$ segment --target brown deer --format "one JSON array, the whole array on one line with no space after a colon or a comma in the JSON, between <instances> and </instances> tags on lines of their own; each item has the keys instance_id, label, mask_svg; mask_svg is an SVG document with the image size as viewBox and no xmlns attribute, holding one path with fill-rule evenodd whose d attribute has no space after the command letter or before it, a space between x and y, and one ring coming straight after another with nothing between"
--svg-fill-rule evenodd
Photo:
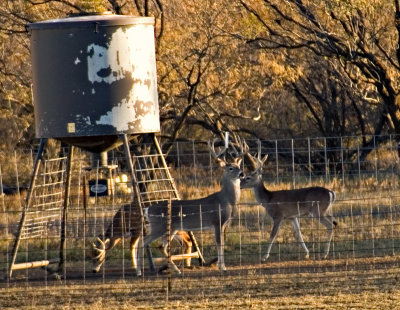
<instances>
[{"instance_id":1,"label":"brown deer","mask_svg":"<svg viewBox=\"0 0 400 310\"><path fill-rule=\"evenodd\" d=\"M266 254L263 257L263 261L267 260L270 254L271 248L274 242L283 220L291 220L295 234L306 253L306 260L309 256L309 251L305 244L301 233L299 221L299 216L310 216L318 219L322 225L326 227L328 235L324 251L323 258L328 256L333 230L333 226L338 224L331 215L331 207L336 197L335 192L323 187L310 187L290 190L270 191L265 187L262 178L262 168L268 156L267 154L261 160L261 142L258 140L258 156L255 158L249 154L248 155L256 164L256 168L253 172L241 180L241 188L252 188L256 201L264 207L267 213L273 219L273 225Z\"/></svg>"},{"instance_id":2,"label":"brown deer","mask_svg":"<svg viewBox=\"0 0 400 310\"><path fill-rule=\"evenodd\" d=\"M104 236L98 236L95 243L92 243L92 252L93 272L98 272L103 264L108 252L120 242L124 236L131 237L130 242L130 249L132 257L132 263L134 267L136 266L133 248L135 244L136 238L131 236L135 236L138 234L131 232L139 225L137 221L137 216L133 215L131 204L126 204L118 210L114 217L112 222L108 227ZM177 231L174 237L176 237L183 245L186 254L190 254L192 249L192 242L190 237L186 231ZM164 239L162 249L164 254L167 256L167 240ZM186 265L190 267L190 257L186 261Z\"/></svg>"}]
</instances>

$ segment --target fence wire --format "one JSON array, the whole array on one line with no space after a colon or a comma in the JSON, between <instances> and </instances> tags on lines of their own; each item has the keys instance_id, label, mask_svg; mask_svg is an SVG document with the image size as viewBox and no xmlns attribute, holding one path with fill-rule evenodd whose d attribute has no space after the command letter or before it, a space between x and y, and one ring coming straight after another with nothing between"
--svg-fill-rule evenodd
<instances>
[{"instance_id":1,"label":"fence wire","mask_svg":"<svg viewBox=\"0 0 400 310\"><path fill-rule=\"evenodd\" d=\"M173 290L168 293L170 297L189 296L221 296L245 290L253 296L281 296L298 293L297 287L307 287L310 293L322 293L326 290L344 289L350 291L383 287L390 289L397 285L400 260L400 201L398 177L398 161L397 136L367 137L371 144L363 145L363 137L346 138L262 141L262 152L270 155L264 171L265 185L272 190L300 188L311 185L322 185L336 191L337 198L331 210L338 224L335 228L327 259L322 258L328 230L315 218L304 216L299 217L301 231L310 255L306 260L304 249L295 236L290 220L283 223L267 261L263 261L273 224L264 207L256 203L251 190L242 190L241 202L225 233L225 261L228 272L220 272L216 265L217 250L213 230L207 229L193 232L206 264L200 263L197 258L192 258L190 268L183 259L175 262L181 272L173 274ZM82 294L95 288L101 290L103 285L112 285L116 295L125 296L133 292L137 300L144 300L151 295L165 297L166 274L151 272L147 253L143 250L144 276L138 280L133 269L129 236L123 236L121 242L107 253L106 260L99 273L92 273L92 243L104 235L118 210L131 199L132 191L129 185L130 180L122 177L126 172L122 169L117 172L113 195L104 197L89 197L84 208L82 194L82 167L86 165L88 156L82 152L75 158L71 200L66 226L66 261L61 271L54 267L16 270L10 280L6 274L25 195L23 187L0 197L0 289L25 288L25 295L33 286L44 287L82 285L74 294ZM219 190L220 170L214 162L204 141L177 142L166 158L180 196L184 199L200 198ZM46 217L46 233L29 231L31 238L23 238L17 261L58 258L59 253L60 231L59 209L62 199L62 169L57 169L51 178L55 188L44 194L52 196L57 210L37 204L42 215L35 216L35 209L31 210L34 222ZM15 187L15 180L26 185L32 168L31 152L16 156L16 164L0 162L1 188ZM166 262L160 240L150 245L150 250L154 259L156 270L162 269ZM185 252L185 244L175 238L171 251L176 255ZM251 153L256 153L256 141L249 141ZM245 160L243 168L246 173L252 170L250 163ZM113 160L119 160L116 151Z\"/></svg>"}]
</instances>

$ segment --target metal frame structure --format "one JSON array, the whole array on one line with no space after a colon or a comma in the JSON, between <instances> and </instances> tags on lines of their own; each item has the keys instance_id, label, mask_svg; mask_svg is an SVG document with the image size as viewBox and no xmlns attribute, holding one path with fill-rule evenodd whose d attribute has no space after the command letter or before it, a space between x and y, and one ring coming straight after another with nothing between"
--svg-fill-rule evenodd
<instances>
[{"instance_id":1,"label":"metal frame structure","mask_svg":"<svg viewBox=\"0 0 400 310\"><path fill-rule=\"evenodd\" d=\"M65 222L69 200L69 192L71 177L71 167L73 150L73 146L69 147L68 157L62 157L46 160L43 155L47 139L41 139L32 174L16 237L13 248L7 277L11 278L13 270L25 269L35 267L45 267L52 263L59 263L60 269L65 260L64 254L65 238ZM49 221L57 218L61 216L61 230L60 257L51 260L47 259L39 261L20 263L16 263L17 255L21 240L43 236L46 231ZM65 192L61 191L65 186Z\"/></svg>"},{"instance_id":2,"label":"metal frame structure","mask_svg":"<svg viewBox=\"0 0 400 310\"><path fill-rule=\"evenodd\" d=\"M66 259L65 248L67 227L66 226L68 209L70 201L71 176L74 145L69 146L67 156L61 156L61 149L59 158L51 159L45 159L43 155L45 150L47 138L41 139L20 221L12 252L8 273L10 279L14 270L26 269L36 267L44 267L48 271L53 273L62 271ZM131 234L136 234L138 237L145 233L145 223L143 208L155 203L163 201L180 199L173 179L169 171L155 134L149 134L150 139L145 153L142 149L135 148L131 151L128 135L122 133L119 137L123 145L125 158L133 189L132 199L133 199L132 207L135 214L139 214L139 218L135 219L135 228L131 230ZM49 221L57 217L61 219L59 257L50 259L46 258L38 261L20 263L16 263L18 250L22 239L39 237L45 234ZM194 251L188 258L187 254L173 256L174 260L193 258L198 258L201 265L205 263L197 243L192 232L188 232L193 243ZM154 273L154 266L150 250L147 249L150 268ZM106 165L97 168L109 171L118 167ZM58 263L58 268L55 270L48 268L48 264ZM86 195L84 190L84 207L86 210ZM86 176L83 183L86 187ZM44 215L39 215L44 212Z\"/></svg>"}]
</instances>

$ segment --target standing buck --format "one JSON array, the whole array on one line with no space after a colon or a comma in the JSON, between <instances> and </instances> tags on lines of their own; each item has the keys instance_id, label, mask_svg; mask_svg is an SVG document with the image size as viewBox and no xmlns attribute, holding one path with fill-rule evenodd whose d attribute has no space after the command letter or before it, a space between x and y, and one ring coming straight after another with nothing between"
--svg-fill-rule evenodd
<instances>
[{"instance_id":1,"label":"standing buck","mask_svg":"<svg viewBox=\"0 0 400 310\"><path fill-rule=\"evenodd\" d=\"M267 154L261 160L261 145L259 140L258 145L258 158L250 157L256 164L256 169L249 175L242 179L241 188L252 188L256 200L265 208L267 213L273 219L273 227L270 236L267 252L263 257L263 261L267 260L269 256L271 248L274 242L283 220L287 219L292 221L294 231L306 254L307 260L309 256L309 251L305 244L301 233L299 221L299 216L310 216L318 219L327 229L328 236L324 251L323 258L328 256L333 230L333 226L338 224L331 215L331 207L335 199L335 192L322 187L311 187L291 190L269 191L264 185L262 178L262 168L268 156Z\"/></svg>"},{"instance_id":2,"label":"standing buck","mask_svg":"<svg viewBox=\"0 0 400 310\"><path fill-rule=\"evenodd\" d=\"M130 248L132 259L133 268L136 267L134 247L136 240L135 236L139 233L132 231L141 226L137 219L138 218L133 211L134 207L130 204L126 204L119 209L113 218L112 222L108 227L104 236L97 237L96 242L92 244L92 252L93 272L98 272L103 264L105 260L107 253L119 243L123 237L131 237L130 242ZM186 231L177 231L174 237L181 241L184 247L186 254L190 254L192 249L192 242L190 237ZM167 257L167 243L164 238L162 250ZM185 263L190 266L190 258L188 258Z\"/></svg>"},{"instance_id":3,"label":"standing buck","mask_svg":"<svg viewBox=\"0 0 400 310\"><path fill-rule=\"evenodd\" d=\"M221 190L206 197L192 200L175 200L171 202L171 233L173 236L175 232L181 230L189 231L214 229L218 255L218 266L220 270L226 270L224 259L224 232L231 219L236 213L236 205L240 199L240 179L244 176L240 166L243 154L243 147L240 155L236 150L236 157L231 164L219 157L226 151L226 148L217 154L214 147L214 143L209 143L209 147L213 156L224 170L221 182ZM136 251L137 263L136 271L138 276L142 275L141 268L141 252L145 246L167 234L167 203L161 203L145 208L145 215L150 227L150 233L144 237L143 242L136 241L134 246ZM176 271L176 267L172 262L172 266Z\"/></svg>"}]
</instances>

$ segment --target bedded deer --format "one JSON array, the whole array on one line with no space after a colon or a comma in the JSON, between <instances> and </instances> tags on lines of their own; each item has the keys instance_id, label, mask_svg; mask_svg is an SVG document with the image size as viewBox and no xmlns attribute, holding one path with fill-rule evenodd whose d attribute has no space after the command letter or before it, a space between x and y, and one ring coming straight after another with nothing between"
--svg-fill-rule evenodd
<instances>
[{"instance_id":1,"label":"bedded deer","mask_svg":"<svg viewBox=\"0 0 400 310\"><path fill-rule=\"evenodd\" d=\"M103 237L101 234L92 245L92 252L93 272L98 272L104 263L107 253L117 245L121 241L123 237L131 237L130 242L130 248L132 260L132 264L135 269L136 265L134 251L134 247L136 239L134 236L138 236L138 232L134 232L132 231L141 225L137 220L139 218L133 214L133 210L134 206L130 204L126 204L119 209L113 218ZM192 250L192 241L188 233L184 231L177 231L175 235L171 239L174 237L182 243L185 253L190 254ZM167 256L167 239L163 240L162 250L165 256ZM190 257L186 261L186 265L190 267Z\"/></svg>"},{"instance_id":2,"label":"bedded deer","mask_svg":"<svg viewBox=\"0 0 400 310\"><path fill-rule=\"evenodd\" d=\"M270 191L265 187L262 178L262 168L268 156L266 154L261 160L261 144L258 140L258 154L256 158L248 154L251 159L256 163L256 168L253 172L241 180L241 188L252 188L256 201L264 207L267 213L273 219L273 225L266 254L263 257L263 261L267 260L270 254L271 248L274 242L283 220L291 220L295 234L306 254L306 260L309 256L309 251L306 246L301 233L299 221L299 216L310 216L318 219L320 223L326 227L328 235L323 255L323 259L328 256L333 230L333 226L338 224L331 214L331 207L336 197L335 192L323 187L310 187L290 190Z\"/></svg>"},{"instance_id":3,"label":"bedded deer","mask_svg":"<svg viewBox=\"0 0 400 310\"><path fill-rule=\"evenodd\" d=\"M178 230L193 231L213 229L214 231L218 255L218 268L224 272L226 269L224 259L224 232L231 219L236 213L236 206L240 199L240 179L244 176L240 166L241 161L244 154L243 147L241 153L237 152L235 157L232 163L229 163L224 159L219 158L226 150L226 146L222 151L217 154L214 147L214 142L208 144L212 155L224 170L221 182L221 190L206 197L198 199L188 200L175 200L171 202L171 231L172 235ZM143 238L143 243L138 240L135 242L136 260L137 264L136 271L137 275L141 276L142 272L141 261L142 251L145 246L167 234L167 203L161 203L145 208L146 218L150 226L150 233ZM172 261L172 266L175 270L174 264Z\"/></svg>"}]
</instances>

